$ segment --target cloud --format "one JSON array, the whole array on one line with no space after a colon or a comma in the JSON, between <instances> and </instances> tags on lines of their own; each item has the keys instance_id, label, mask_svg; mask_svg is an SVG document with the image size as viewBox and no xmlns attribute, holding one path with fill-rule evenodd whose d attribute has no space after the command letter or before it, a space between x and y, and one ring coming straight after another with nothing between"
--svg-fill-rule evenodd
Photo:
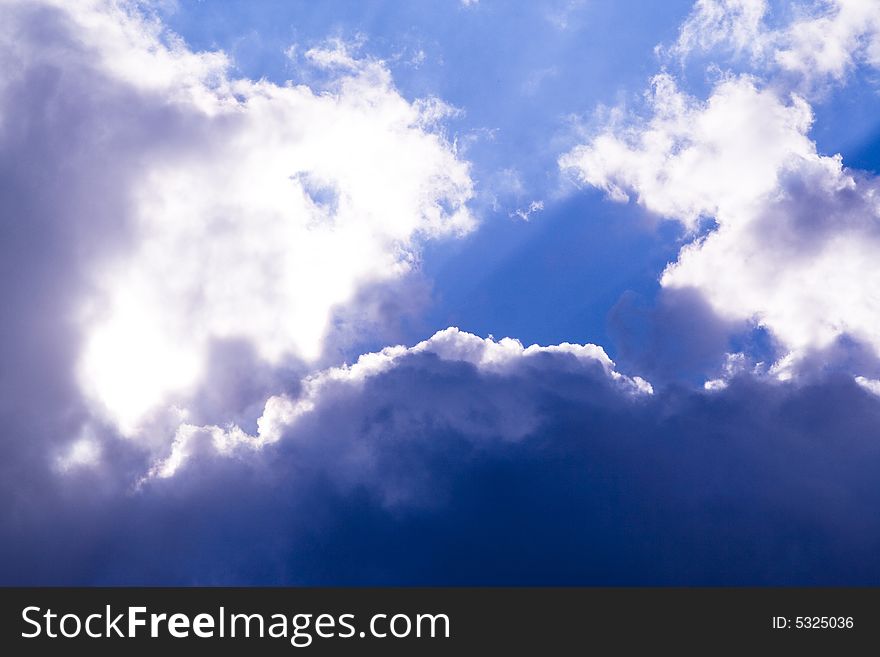
<instances>
[{"instance_id":1,"label":"cloud","mask_svg":"<svg viewBox=\"0 0 880 657\"><path fill-rule=\"evenodd\" d=\"M866 390L870 392L875 395L880 396L880 380L874 379L869 379L858 375L855 379L856 383Z\"/></svg>"},{"instance_id":2,"label":"cloud","mask_svg":"<svg viewBox=\"0 0 880 657\"><path fill-rule=\"evenodd\" d=\"M541 200L533 200L524 208L518 208L514 211L508 214L509 218L518 217L524 221L529 221L532 214L543 211L544 209L544 202Z\"/></svg>"},{"instance_id":3,"label":"cloud","mask_svg":"<svg viewBox=\"0 0 880 657\"><path fill-rule=\"evenodd\" d=\"M568 355L589 368L597 366L618 386L631 394L653 394L651 384L638 376L628 377L616 371L613 363L600 346L565 344L547 346L532 345L526 348L517 340L506 337L497 342L492 337L485 339L450 327L411 348L401 346L387 347L380 352L363 354L354 365L330 368L310 375L303 381L298 396L276 395L267 400L262 414L256 423L256 435L250 435L239 427L199 426L184 424L178 429L170 454L152 467L148 477L171 477L189 459L200 444L207 443L219 454L234 454L241 448L258 449L280 440L289 433L296 440L296 427L302 417L313 413L329 399L334 400L346 393L340 391L364 386L367 381L398 367L410 357L419 354L431 354L442 360L469 364L484 372L496 374L505 373L520 366L520 362L534 360L546 354ZM530 406L527 402L519 406L507 406L503 412L493 412L489 403L485 405L472 401L465 410L457 409L443 420L446 425L470 434L479 433L480 425L473 422L474 416L485 415L493 421L487 426L489 432L519 439L533 429ZM432 400L427 400L426 412L430 412Z\"/></svg>"},{"instance_id":4,"label":"cloud","mask_svg":"<svg viewBox=\"0 0 880 657\"><path fill-rule=\"evenodd\" d=\"M816 2L797 3L787 2L774 6L775 12L783 17L780 25L769 24L770 8L765 0L699 0L681 28L678 41L669 49L669 53L682 59L692 55L719 52L740 56L747 55L751 65L774 75L787 77L804 92L821 91L829 84L843 81L850 72L860 65L880 67L880 6L871 0L823 0Z\"/></svg>"},{"instance_id":5,"label":"cloud","mask_svg":"<svg viewBox=\"0 0 880 657\"><path fill-rule=\"evenodd\" d=\"M343 42L307 51L306 59L330 71L323 88L235 78L223 52L195 52L132 2L4 2L2 10L0 102L5 141L0 156L17 169L6 195L30 196L41 187L52 190L47 212L65 217L76 240L69 251L88 255L74 265L84 286L72 311L82 345L77 358L78 383L97 413L127 435L137 434L155 411L185 404L203 383L216 341L245 341L253 346L256 358L271 367L320 358L335 309L353 300L365 286L393 282L414 268L422 241L464 234L475 224L466 204L473 194L468 164L460 159L438 123L453 110L436 99L409 101L400 95L382 61L358 58ZM18 148L27 149L29 167L14 159ZM34 219L37 209L17 217L23 226Z\"/></svg>"},{"instance_id":6,"label":"cloud","mask_svg":"<svg viewBox=\"0 0 880 657\"><path fill-rule=\"evenodd\" d=\"M683 58L693 53L710 51L725 48L737 55L747 52L754 56L760 56L763 51L767 27L762 23L768 8L765 0L698 0L689 16L680 28L678 41L670 49L670 53Z\"/></svg>"},{"instance_id":7,"label":"cloud","mask_svg":"<svg viewBox=\"0 0 880 657\"><path fill-rule=\"evenodd\" d=\"M603 189L613 200L626 201L633 192L640 203L653 212L679 220L690 230L697 230L701 218L715 217L720 224L736 221L752 212L759 203L776 189L784 166L797 160L813 161L819 166L830 166L829 162L816 154L815 145L806 137L812 118L809 106L797 96L786 103L772 91L759 88L755 80L745 76L722 81L704 103L680 91L674 78L668 74L658 74L653 79L648 98L650 119L610 125L586 144L578 146L562 157L560 163L563 168L572 170L581 182Z\"/></svg>"},{"instance_id":8,"label":"cloud","mask_svg":"<svg viewBox=\"0 0 880 657\"><path fill-rule=\"evenodd\" d=\"M37 489L0 530L0 579L3 583L156 584L607 584L868 584L880 582L875 552L880 544L880 522L872 511L880 501L876 475L880 454L874 437L880 416L880 400L848 377L831 377L806 385L772 382L742 372L711 393L668 386L649 395L615 371L600 349L591 346L525 347L512 340L488 340L450 329L413 348L394 348L363 357L357 364L323 371L264 414L263 437L271 424L279 439L227 451L217 450L211 428L191 428L189 453L172 476L151 478L133 492L123 477L108 479L77 468ZM125 442L104 457L120 472L132 471ZM23 484L21 470L7 481Z\"/></svg>"},{"instance_id":9,"label":"cloud","mask_svg":"<svg viewBox=\"0 0 880 657\"><path fill-rule=\"evenodd\" d=\"M785 351L775 371L781 376L792 376L811 352L826 350L843 337L867 343L880 356L880 300L876 293L880 280L872 262L880 244L880 207L877 202L878 181L874 175L845 168L840 155L822 156L809 135L813 117L808 100L771 81L747 74L725 74L704 101L682 92L671 74L662 72L653 78L644 118L617 112L614 120L585 143L577 146L559 160L581 182L603 189L614 201L627 201L632 194L645 208L681 223L692 237L659 278L665 289L693 289L700 292L723 322L749 322L769 330ZM732 19L724 11L754 7L733 3L701 3L682 33L689 44L717 9L725 20L746 20L738 13ZM787 29L798 34L807 29L797 22ZM724 33L738 33L722 20Z\"/></svg>"},{"instance_id":10,"label":"cloud","mask_svg":"<svg viewBox=\"0 0 880 657\"><path fill-rule=\"evenodd\" d=\"M655 385L662 386L674 381L688 381L699 383L708 373L716 370L718 363L732 347L731 336L744 332L747 327L733 322L725 321L716 315L700 293L692 289L661 288L653 304L631 292L625 293L610 311L608 317L609 333L616 347L618 363L624 371L639 371Z\"/></svg>"}]
</instances>

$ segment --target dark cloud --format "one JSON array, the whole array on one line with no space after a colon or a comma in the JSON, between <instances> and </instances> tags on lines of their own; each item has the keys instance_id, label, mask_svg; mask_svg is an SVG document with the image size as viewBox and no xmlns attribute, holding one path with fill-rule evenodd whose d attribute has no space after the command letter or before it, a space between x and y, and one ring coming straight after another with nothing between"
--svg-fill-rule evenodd
<instances>
[{"instance_id":1,"label":"dark cloud","mask_svg":"<svg viewBox=\"0 0 880 657\"><path fill-rule=\"evenodd\" d=\"M349 301L335 308L323 341L324 347L323 363L328 366L355 359L361 354L376 351L387 345L409 343L431 333L433 328L425 319L426 311L431 305L435 292L433 284L422 271L417 268L396 280L375 284L364 284Z\"/></svg>"},{"instance_id":2,"label":"dark cloud","mask_svg":"<svg viewBox=\"0 0 880 657\"><path fill-rule=\"evenodd\" d=\"M608 314L609 332L617 350L617 361L624 370L640 372L654 384L663 384L670 381L687 381L701 384L706 374L717 368L731 348L732 339L748 330L745 324L725 321L714 312L699 291L689 288L661 288L655 300L651 302L634 292L625 292Z\"/></svg>"},{"instance_id":3,"label":"dark cloud","mask_svg":"<svg viewBox=\"0 0 880 657\"><path fill-rule=\"evenodd\" d=\"M542 354L500 374L423 352L404 356L396 367L359 385L334 388L279 443L231 458L203 449L170 479L149 481L137 492L94 486L95 473L76 472L21 503L19 524L3 523L2 576L3 583L296 584L880 584L880 568L873 556L880 547L880 486L875 475L880 463L880 401L839 375L799 387L736 377L725 391L702 394L671 385L653 397L625 395L601 370L565 354ZM527 436L512 439L503 417L514 408L537 421Z\"/></svg>"}]
</instances>

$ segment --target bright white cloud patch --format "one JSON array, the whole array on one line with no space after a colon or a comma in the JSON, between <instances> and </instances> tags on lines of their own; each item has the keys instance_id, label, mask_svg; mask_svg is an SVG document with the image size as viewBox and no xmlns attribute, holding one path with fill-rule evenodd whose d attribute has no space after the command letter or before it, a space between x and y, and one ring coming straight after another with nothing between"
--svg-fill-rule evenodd
<instances>
[{"instance_id":1,"label":"bright white cloud patch","mask_svg":"<svg viewBox=\"0 0 880 657\"><path fill-rule=\"evenodd\" d=\"M845 334L871 346L880 355L880 272L875 263L880 248L880 186L874 176L845 169L840 156L822 156L808 135L813 120L810 106L804 97L784 91L785 87L747 75L730 75L718 82L705 102L681 92L670 74L656 75L649 99L649 117L642 119L627 117L608 126L587 143L574 148L559 161L582 182L605 190L614 200L625 201L632 195L649 210L679 221L696 234L701 218L713 218L718 227L683 248L676 263L669 264L660 280L665 287L698 289L720 316L732 320L750 320L768 329L790 352L774 371L784 378L792 375L800 358L809 351L826 348ZM755 30L754 3L723 3L701 2L682 33L683 42L714 44L720 37L711 30L720 29L736 42L741 31ZM865 3L843 3L832 13L799 21L785 29L785 43L790 44L815 21L849 21L850 12L867 9ZM862 39L846 40L847 63L872 51L871 42ZM827 63L826 72L843 71Z\"/></svg>"},{"instance_id":2,"label":"bright white cloud patch","mask_svg":"<svg viewBox=\"0 0 880 657\"><path fill-rule=\"evenodd\" d=\"M361 355L356 363L317 372L304 380L301 394L295 398L280 395L269 398L257 423L256 435L249 434L237 426L232 427L180 425L169 455L156 463L148 476L163 478L171 477L200 448L205 446L222 454L229 454L243 448L254 449L279 441L289 431L295 439L295 427L300 418L312 412L327 399L330 404L341 389L361 387L367 380L399 366L407 356L429 353L443 360L469 363L485 373L508 374L540 354L568 354L584 365L598 364L609 378L626 395L649 395L653 393L652 385L640 377L628 377L616 371L613 362L601 347L590 344L582 345L565 343L558 345L525 347L516 339L506 338L496 341L492 337L484 339L451 327L410 348L399 346L388 347L379 352ZM490 425L483 427L473 422L466 408L454 408L443 417L447 424L475 436L486 430L512 440L522 438L535 428L537 414L534 409L523 405L512 405Z\"/></svg>"},{"instance_id":3,"label":"bright white cloud patch","mask_svg":"<svg viewBox=\"0 0 880 657\"><path fill-rule=\"evenodd\" d=\"M880 397L880 380L867 378L862 376L857 376L855 379L856 383L864 389L871 393Z\"/></svg>"},{"instance_id":4,"label":"bright white cloud patch","mask_svg":"<svg viewBox=\"0 0 880 657\"><path fill-rule=\"evenodd\" d=\"M631 193L651 211L680 220L690 229L695 229L701 217L717 217L719 223L733 222L754 212L777 187L784 168L799 161L825 166L806 135L812 116L808 104L796 96L786 103L770 90L759 89L750 77L727 80L717 86L708 101L703 103L681 92L669 74L655 76L649 97L652 116L645 122L611 126L589 143L575 148L561 159L562 166L575 172L582 182L604 189L615 200L627 201Z\"/></svg>"},{"instance_id":5,"label":"bright white cloud patch","mask_svg":"<svg viewBox=\"0 0 880 657\"><path fill-rule=\"evenodd\" d=\"M95 97L128 94L135 103L98 105L103 134L86 135L76 159L85 168L119 132L143 134L143 156L134 179L125 179L126 214L117 218L131 230L127 248L92 262L93 296L81 307L84 347L78 375L87 394L124 433L134 433L148 412L191 390L205 373L207 352L213 340L229 338L249 341L263 360L274 365L289 357L317 358L334 307L349 302L360 287L396 278L413 267L421 240L464 233L474 224L465 204L473 194L469 169L435 126L451 110L438 100L409 102L396 91L387 68L380 61L355 59L342 43L307 51L307 59L334 77L327 90L234 78L223 53L196 53L125 2L6 2L0 12L0 37L7 45L2 76L6 85L19 74L37 77L48 69L62 76L80 76L84 86L66 98L68 112L94 112ZM37 24L65 30L68 37L39 44ZM91 190L99 204L103 184L98 180Z\"/></svg>"},{"instance_id":6,"label":"bright white cloud patch","mask_svg":"<svg viewBox=\"0 0 880 657\"><path fill-rule=\"evenodd\" d=\"M787 2L770 5L764 0L697 0L693 11L681 28L678 41L671 49L671 53L683 58L695 52L729 51L735 55L747 55L755 67L793 76L803 90L810 91L821 88L829 81L841 81L857 65L880 66L880 4L874 0L822 0L815 2ZM773 18L778 23L780 17L789 17L780 25L771 25Z\"/></svg>"}]
</instances>

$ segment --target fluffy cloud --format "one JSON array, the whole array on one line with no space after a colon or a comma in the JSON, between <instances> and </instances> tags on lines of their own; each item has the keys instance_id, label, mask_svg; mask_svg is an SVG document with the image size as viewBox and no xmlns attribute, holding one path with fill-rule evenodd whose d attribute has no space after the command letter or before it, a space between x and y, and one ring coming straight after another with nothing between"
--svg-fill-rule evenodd
<instances>
[{"instance_id":1,"label":"fluffy cloud","mask_svg":"<svg viewBox=\"0 0 880 657\"><path fill-rule=\"evenodd\" d=\"M437 122L452 110L435 100L409 102L399 94L381 61L354 59L341 43L306 53L312 64L329 69L326 89L234 78L222 52L195 53L129 2L65 2L4 2L2 9L0 101L7 143L24 122L32 159L55 158L63 162L61 179L52 182L56 213L69 213L81 243L71 248L90 251L81 273L88 288L73 311L83 341L78 366L79 383L98 411L126 434L135 434L151 410L184 403L207 373L209 352L217 341L239 340L252 344L259 359L272 366L320 357L334 308L351 301L362 287L396 279L413 269L422 240L463 234L474 225L466 205L473 192L468 168L442 134ZM107 201L112 201L113 244L98 232ZM43 185L39 179L18 180L22 196L27 185ZM28 106L35 94L43 92L38 112Z\"/></svg>"},{"instance_id":2,"label":"fluffy cloud","mask_svg":"<svg viewBox=\"0 0 880 657\"><path fill-rule=\"evenodd\" d=\"M784 103L773 91L758 88L755 79L744 77L726 80L717 86L705 104L681 92L670 74L654 76L648 98L651 115L647 121L630 124L613 124L588 143L575 148L561 159L561 166L574 170L582 182L604 189L614 200L627 201L629 192L636 194L638 201L652 211L682 221L691 231L696 229L701 218L715 217L720 224L735 222L754 213L759 204L777 189L784 167L799 160L818 166L829 166L829 160L818 157L814 145L806 136L812 117L809 106L800 97Z\"/></svg>"},{"instance_id":3,"label":"fluffy cloud","mask_svg":"<svg viewBox=\"0 0 880 657\"><path fill-rule=\"evenodd\" d=\"M880 6L872 0L824 0L806 3L781 3L775 6L777 16L771 16L767 0L698 0L691 14L682 26L677 43L670 49L670 53L684 58L696 53L724 51L740 56L747 55L751 64L763 70L787 76L804 91L822 90L829 82L840 82L858 65L880 66ZM770 17L780 24L771 24Z\"/></svg>"},{"instance_id":4,"label":"fluffy cloud","mask_svg":"<svg viewBox=\"0 0 880 657\"><path fill-rule=\"evenodd\" d=\"M797 18L785 31L781 46L774 54L774 60L780 68L808 79L824 76L840 81L860 62L875 67L880 66L880 6L871 0L835 0L819 5L820 9L816 14Z\"/></svg>"},{"instance_id":5,"label":"fluffy cloud","mask_svg":"<svg viewBox=\"0 0 880 657\"><path fill-rule=\"evenodd\" d=\"M625 201L631 194L649 210L681 222L694 238L662 274L661 282L666 288L699 290L720 317L732 321L750 321L769 330L787 351L774 372L789 377L809 352L826 349L844 335L866 343L880 355L880 275L873 263L880 244L880 212L876 177L844 168L841 156L822 156L809 136L813 113L806 99L775 83L744 74L724 76L704 102L681 91L670 73L656 75L648 100L648 118L620 117L586 143L575 147L559 161L582 182L605 190L614 200ZM721 25L731 39L739 39L732 23L754 25L754 11L739 3L700 3L681 35L691 46L699 33L714 44L715 35L706 25ZM806 19L785 29L790 33L803 33ZM833 16L844 22L853 8L848 5ZM714 219L715 227L706 233L700 230L704 219ZM862 51L849 49L852 58Z\"/></svg>"},{"instance_id":6,"label":"fluffy cloud","mask_svg":"<svg viewBox=\"0 0 880 657\"><path fill-rule=\"evenodd\" d=\"M169 455L154 465L149 474L153 477L171 477L200 448L208 444L218 453L231 454L243 448L257 449L277 441L287 434L296 439L296 425L302 416L314 413L330 399L335 402L349 390L363 387L367 381L397 367L415 354L431 354L442 360L472 365L482 373L505 374L547 354L566 355L588 369L598 367L623 391L633 394L652 394L651 384L638 376L628 377L616 371L613 363L600 346L567 344L547 346L532 345L526 348L517 340L508 337L496 342L493 338L483 339L451 327L410 348L399 346L385 348L380 352L361 355L355 364L332 368L312 374L304 380L296 397L277 395L268 399L261 417L256 421L257 435L250 435L239 427L199 426L184 423L178 430ZM452 430L474 435L484 432L512 439L522 438L535 428L536 410L529 399L500 408L493 408L492 400L478 395L443 417L443 423ZM426 413L437 412L433 407L434 400L424 400Z\"/></svg>"},{"instance_id":7,"label":"fluffy cloud","mask_svg":"<svg viewBox=\"0 0 880 657\"><path fill-rule=\"evenodd\" d=\"M524 347L511 340L491 341L448 329L417 347L393 349L363 358L358 364L317 374L297 399L311 402L306 410L281 399L274 421L282 439L220 452L208 428L193 429L190 458L182 461L175 476L152 478L133 491L128 480L72 470L33 491L0 528L0 579L3 583L158 584L595 584L870 584L880 582L876 553L880 540L877 427L880 420L880 400L848 378L830 377L814 384L772 383L733 373L722 390L703 392L672 386L645 395L627 379L616 377L600 350L588 346ZM130 442L109 443L114 471L131 471ZM25 486L22 471L3 479ZM89 458L85 447L68 459Z\"/></svg>"}]
</instances>

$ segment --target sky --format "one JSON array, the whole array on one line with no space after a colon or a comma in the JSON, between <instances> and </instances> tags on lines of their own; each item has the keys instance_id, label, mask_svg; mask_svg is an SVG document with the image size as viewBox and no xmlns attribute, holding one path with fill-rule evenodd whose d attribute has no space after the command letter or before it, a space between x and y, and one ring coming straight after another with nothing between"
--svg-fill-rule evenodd
<instances>
[{"instance_id":1,"label":"sky","mask_svg":"<svg viewBox=\"0 0 880 657\"><path fill-rule=\"evenodd\" d=\"M0 0L0 584L60 585L879 585L880 573L880 266L880 4L873 0L542 1L458 0L331 2L151 0Z\"/></svg>"}]
</instances>

